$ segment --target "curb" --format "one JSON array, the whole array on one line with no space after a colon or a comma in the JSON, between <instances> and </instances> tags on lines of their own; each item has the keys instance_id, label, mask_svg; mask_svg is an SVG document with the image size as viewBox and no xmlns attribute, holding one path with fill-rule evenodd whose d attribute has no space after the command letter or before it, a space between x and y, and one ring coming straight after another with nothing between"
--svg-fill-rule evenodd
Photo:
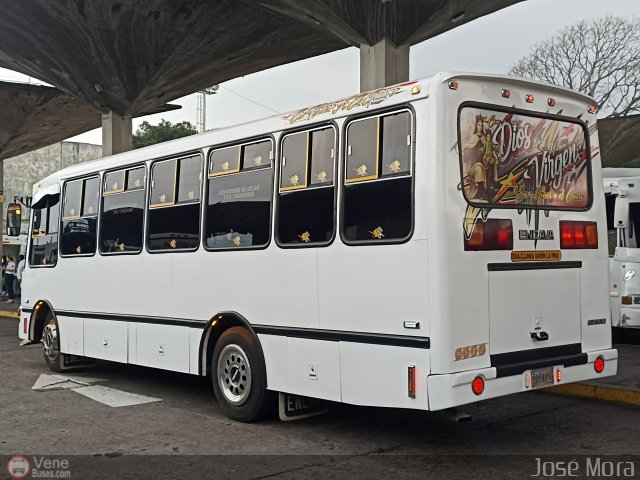
<instances>
[{"instance_id":1,"label":"curb","mask_svg":"<svg viewBox=\"0 0 640 480\"><path fill-rule=\"evenodd\" d=\"M574 384L559 385L547 388L544 391L548 393L573 396L622 403L636 406L640 405L640 391L633 389L616 388L607 386L579 383L572 383Z\"/></svg>"},{"instance_id":2,"label":"curb","mask_svg":"<svg viewBox=\"0 0 640 480\"><path fill-rule=\"evenodd\" d=\"M0 311L0 317L4 317L8 318L19 319L19 314L18 316L17 312Z\"/></svg>"}]
</instances>

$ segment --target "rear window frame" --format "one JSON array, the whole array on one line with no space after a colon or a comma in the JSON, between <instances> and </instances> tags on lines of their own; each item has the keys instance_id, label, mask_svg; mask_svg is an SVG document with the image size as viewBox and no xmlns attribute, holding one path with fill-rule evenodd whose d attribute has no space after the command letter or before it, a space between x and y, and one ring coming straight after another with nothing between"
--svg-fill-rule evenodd
<instances>
[{"instance_id":1,"label":"rear window frame","mask_svg":"<svg viewBox=\"0 0 640 480\"><path fill-rule=\"evenodd\" d=\"M470 206L483 209L526 210L537 210L579 212L589 211L593 206L594 199L593 182L592 161L589 125L580 118L509 107L473 101L465 101L459 105L456 118L456 130L457 134L456 143L459 172L459 187L466 203ZM527 204L505 205L470 201L467 197L462 186L464 175L461 141L461 119L462 109L470 107L505 113L509 113L547 120L556 120L575 124L582 128L585 136L585 148L587 155L587 184L588 202L586 206L578 208L574 207Z\"/></svg>"}]
</instances>

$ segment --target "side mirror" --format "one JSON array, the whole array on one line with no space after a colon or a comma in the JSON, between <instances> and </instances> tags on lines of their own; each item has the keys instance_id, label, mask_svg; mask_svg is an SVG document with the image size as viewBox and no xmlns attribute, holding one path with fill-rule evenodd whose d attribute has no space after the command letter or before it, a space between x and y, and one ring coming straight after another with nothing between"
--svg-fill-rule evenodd
<instances>
[{"instance_id":1,"label":"side mirror","mask_svg":"<svg viewBox=\"0 0 640 480\"><path fill-rule=\"evenodd\" d=\"M628 228L629 220L629 197L624 197L618 196L615 203L614 218L614 224L615 228L621 228L625 229Z\"/></svg>"},{"instance_id":2,"label":"side mirror","mask_svg":"<svg viewBox=\"0 0 640 480\"><path fill-rule=\"evenodd\" d=\"M8 236L12 237L16 237L20 235L21 225L21 216L22 206L17 203L10 203L7 210L6 225L6 231Z\"/></svg>"}]
</instances>

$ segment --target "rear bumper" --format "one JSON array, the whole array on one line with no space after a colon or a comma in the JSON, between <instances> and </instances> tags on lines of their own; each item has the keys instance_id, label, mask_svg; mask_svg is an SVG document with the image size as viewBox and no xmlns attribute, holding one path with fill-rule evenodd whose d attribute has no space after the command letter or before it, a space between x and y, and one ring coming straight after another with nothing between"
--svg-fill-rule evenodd
<instances>
[{"instance_id":1,"label":"rear bumper","mask_svg":"<svg viewBox=\"0 0 640 480\"><path fill-rule=\"evenodd\" d=\"M499 376L496 367L481 369L451 374L435 375L428 375L427 380L429 410L439 410L520 392L532 390L527 384L528 371L508 376ZM617 371L617 365L618 353L616 349L609 349L600 351L586 352L587 360L584 364L571 366L555 365L562 373L561 381L555 381L555 385L563 384L615 375ZM472 392L471 384L477 375L482 375L485 381L485 388L483 393L477 396ZM599 355L605 359L605 369L599 374L594 371L594 362Z\"/></svg>"}]
</instances>

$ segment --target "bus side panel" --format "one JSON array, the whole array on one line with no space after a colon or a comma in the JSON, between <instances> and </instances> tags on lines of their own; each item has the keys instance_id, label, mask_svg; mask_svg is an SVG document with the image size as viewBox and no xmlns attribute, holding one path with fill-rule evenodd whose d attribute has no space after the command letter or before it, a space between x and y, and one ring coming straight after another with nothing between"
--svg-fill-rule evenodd
<instances>
[{"instance_id":1,"label":"bus side panel","mask_svg":"<svg viewBox=\"0 0 640 480\"><path fill-rule=\"evenodd\" d=\"M75 355L84 356L84 323L83 319L60 316L58 314L57 318L59 331L60 347L61 352Z\"/></svg>"},{"instance_id":2,"label":"bus side panel","mask_svg":"<svg viewBox=\"0 0 640 480\"><path fill-rule=\"evenodd\" d=\"M318 253L320 293L320 327L324 329L426 337L429 333L429 326L426 316L427 306L427 242L423 240L412 240L404 244L383 246L349 246L336 242L329 249L319 249ZM420 323L419 329L408 329L404 327L404 321L416 321Z\"/></svg>"},{"instance_id":3,"label":"bus side panel","mask_svg":"<svg viewBox=\"0 0 640 480\"><path fill-rule=\"evenodd\" d=\"M340 342L340 359L342 402L356 405L419 409L426 410L428 406L427 389L426 381L429 371L429 358L428 351L423 349L345 342ZM415 367L415 396L409 395L409 366Z\"/></svg>"}]
</instances>

